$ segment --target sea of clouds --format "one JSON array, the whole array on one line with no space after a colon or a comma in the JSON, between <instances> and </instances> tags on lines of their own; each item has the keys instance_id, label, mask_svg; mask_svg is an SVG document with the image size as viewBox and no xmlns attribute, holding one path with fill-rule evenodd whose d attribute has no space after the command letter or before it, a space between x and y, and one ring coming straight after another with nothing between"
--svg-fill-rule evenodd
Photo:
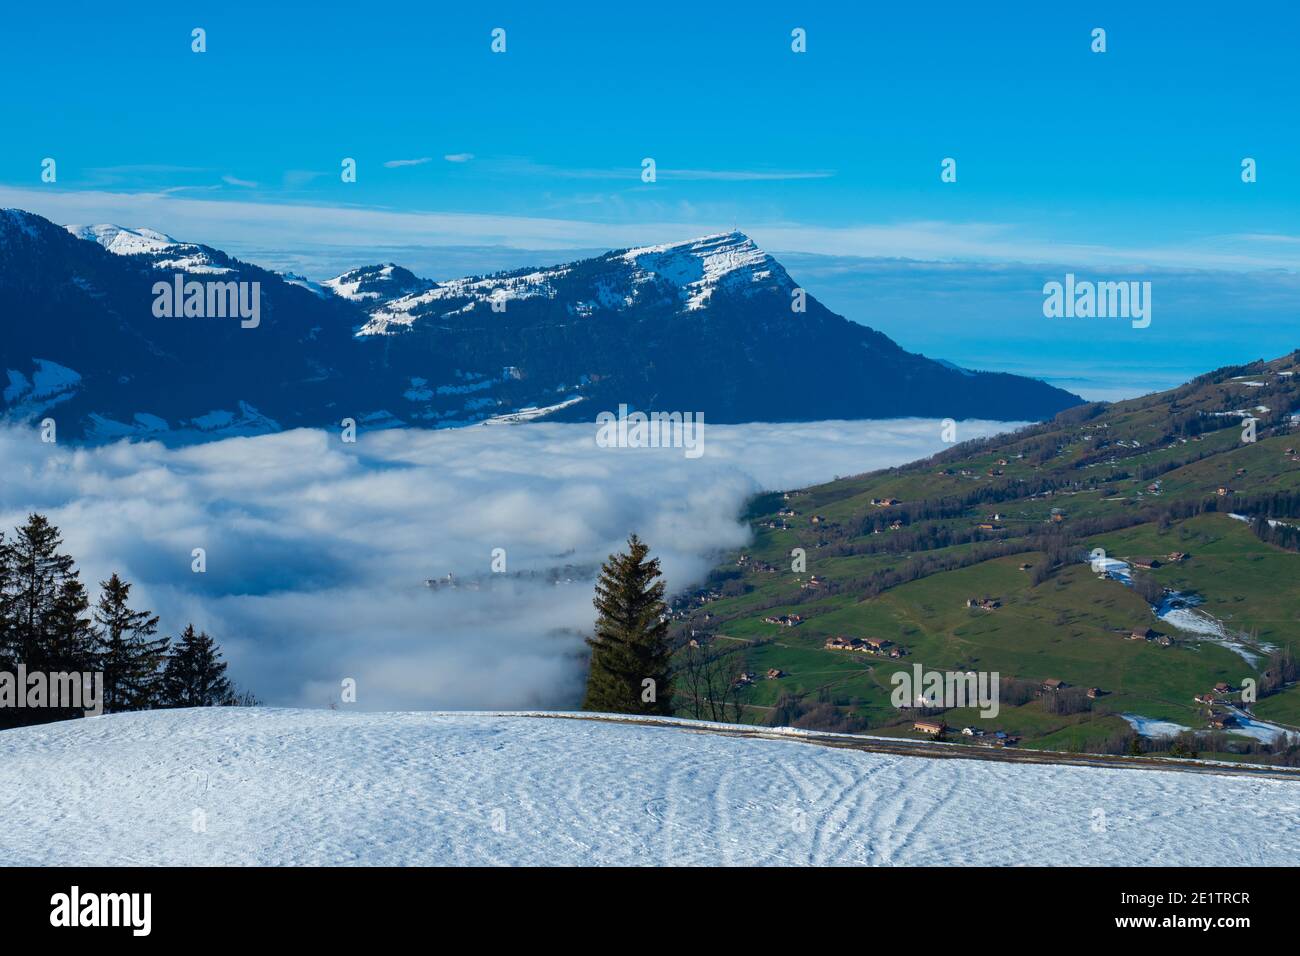
<instances>
[{"instance_id":1,"label":"sea of clouds","mask_svg":"<svg viewBox=\"0 0 1300 956\"><path fill-rule=\"evenodd\" d=\"M302 706L337 705L343 678L357 681L357 707L365 709L479 709L575 706L582 693L584 634L593 621L591 570L636 531L661 559L670 592L700 583L721 551L745 545L751 532L739 519L745 500L756 492L803 486L916 459L944 448L939 421L908 420L707 426L703 457L687 460L680 448L600 448L594 425L540 423L434 431L398 430L363 433L350 445L334 433L308 429L173 449L146 441L80 449L42 443L35 428L0 428L0 528L10 529L38 510L59 526L94 598L98 583L116 570L134 585L134 602L161 615L164 633L174 634L191 621L217 638L231 663L230 675L268 704ZM958 425L961 440L1008 430L1011 424L969 421ZM450 574L481 587L429 588L423 582ZM506 575L490 573L495 548L505 549ZM207 572L192 571L194 548L206 550ZM554 584L541 572L569 565Z\"/></svg>"}]
</instances>

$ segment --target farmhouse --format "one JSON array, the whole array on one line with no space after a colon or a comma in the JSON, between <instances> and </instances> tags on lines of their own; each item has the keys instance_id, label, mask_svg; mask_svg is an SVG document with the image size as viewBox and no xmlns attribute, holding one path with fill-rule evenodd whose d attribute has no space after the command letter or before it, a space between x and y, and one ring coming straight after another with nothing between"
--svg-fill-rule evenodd
<instances>
[{"instance_id":1,"label":"farmhouse","mask_svg":"<svg viewBox=\"0 0 1300 956\"><path fill-rule=\"evenodd\" d=\"M1129 639L1134 640L1153 640L1156 636L1156 632L1148 627L1137 627L1132 630Z\"/></svg>"},{"instance_id":2,"label":"farmhouse","mask_svg":"<svg viewBox=\"0 0 1300 956\"><path fill-rule=\"evenodd\" d=\"M1086 695L1088 699L1095 700L1103 696L1104 692L1100 687L1091 687L1087 689Z\"/></svg>"},{"instance_id":3,"label":"farmhouse","mask_svg":"<svg viewBox=\"0 0 1300 956\"><path fill-rule=\"evenodd\" d=\"M790 614L765 617L763 622L785 627L792 627L801 623L803 619L799 614Z\"/></svg>"},{"instance_id":4,"label":"farmhouse","mask_svg":"<svg viewBox=\"0 0 1300 956\"><path fill-rule=\"evenodd\" d=\"M1213 686L1216 693L1224 694L1231 693L1234 689L1231 685L1226 682L1220 681Z\"/></svg>"},{"instance_id":5,"label":"farmhouse","mask_svg":"<svg viewBox=\"0 0 1300 956\"><path fill-rule=\"evenodd\" d=\"M1000 601L990 598L976 598L972 597L967 599L966 605L968 608L992 611L1000 607Z\"/></svg>"},{"instance_id":6,"label":"farmhouse","mask_svg":"<svg viewBox=\"0 0 1300 956\"><path fill-rule=\"evenodd\" d=\"M1158 559L1150 557L1132 559L1132 564L1139 569L1152 570L1160 568L1162 564Z\"/></svg>"},{"instance_id":7,"label":"farmhouse","mask_svg":"<svg viewBox=\"0 0 1300 956\"><path fill-rule=\"evenodd\" d=\"M1066 688L1068 685L1060 679L1052 678L1044 681L1042 690L1050 692Z\"/></svg>"},{"instance_id":8,"label":"farmhouse","mask_svg":"<svg viewBox=\"0 0 1300 956\"><path fill-rule=\"evenodd\" d=\"M766 679L771 680L778 679L786 675L782 670L775 668L771 668L766 673Z\"/></svg>"},{"instance_id":9,"label":"farmhouse","mask_svg":"<svg viewBox=\"0 0 1300 956\"><path fill-rule=\"evenodd\" d=\"M913 729L920 732L935 735L942 734L946 728L946 724L941 720L919 720L914 722Z\"/></svg>"}]
</instances>

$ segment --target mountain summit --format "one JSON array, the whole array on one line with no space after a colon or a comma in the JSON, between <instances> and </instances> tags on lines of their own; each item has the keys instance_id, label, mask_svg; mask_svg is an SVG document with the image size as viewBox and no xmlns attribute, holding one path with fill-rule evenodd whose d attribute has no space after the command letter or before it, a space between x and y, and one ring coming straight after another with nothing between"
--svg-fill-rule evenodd
<instances>
[{"instance_id":1,"label":"mountain summit","mask_svg":"<svg viewBox=\"0 0 1300 956\"><path fill-rule=\"evenodd\" d=\"M92 441L143 435L174 442L295 427L334 427L346 416L365 426L448 427L498 419L594 420L596 413L626 404L632 409L699 412L710 422L787 421L915 416L1019 420L1047 418L1081 400L1033 378L969 371L905 351L885 335L830 312L742 232L733 232L684 242L626 249L571 263L434 282L392 263L360 268L320 283L263 270L208 246L182 241L152 230L105 225L60 227L28 212L0 212L0 314L6 319L0 364L8 379L0 409L13 420L56 416L62 435ZM258 284L261 320L255 329L225 318L158 318L153 307L158 283Z\"/></svg>"}]
</instances>

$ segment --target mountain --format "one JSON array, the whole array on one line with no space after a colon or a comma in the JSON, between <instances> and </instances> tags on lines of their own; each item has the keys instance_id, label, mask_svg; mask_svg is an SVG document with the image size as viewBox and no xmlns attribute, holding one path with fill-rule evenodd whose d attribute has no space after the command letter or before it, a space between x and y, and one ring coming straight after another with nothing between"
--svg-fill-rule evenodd
<instances>
[{"instance_id":1,"label":"mountain","mask_svg":"<svg viewBox=\"0 0 1300 956\"><path fill-rule=\"evenodd\" d=\"M1300 351L1280 358L1216 370L1175 389L1113 404L1086 404L1016 432L963 443L920 462L755 498L747 516L755 535L751 545L726 557L703 590L680 599L675 614L678 637L713 635L745 658L738 666L750 673L783 672L782 680L757 681L745 691L746 718L909 737L916 717L890 700L896 676L928 671L1001 675L1001 710L991 718L951 702L930 710L954 729L953 741L980 744L963 727L1020 738L1022 747L1112 753L1169 749L1180 730L1199 734L1184 746L1228 759L1300 764L1300 492ZM807 567L794 570L789 555L803 548Z\"/></svg>"},{"instance_id":2,"label":"mountain","mask_svg":"<svg viewBox=\"0 0 1300 956\"><path fill-rule=\"evenodd\" d=\"M1300 850L1293 781L1246 779L1221 766L1213 773L936 758L952 748L930 745L936 756L901 756L848 749L856 740L815 739L797 732L733 733L710 723L623 720L603 715L361 712L341 710L216 707L122 713L4 731L0 736L0 778L7 826L0 830L0 858L16 866L198 865L295 866L886 865L967 867L981 865L1201 865L1205 859L1262 866L1292 864ZM1111 813L1110 834L1092 827L1098 806Z\"/></svg>"},{"instance_id":3,"label":"mountain","mask_svg":"<svg viewBox=\"0 0 1300 956\"><path fill-rule=\"evenodd\" d=\"M364 267L319 283L258 268L206 245L185 242L152 230L105 225L59 227L29 212L0 212L0 369L8 374L1 407L10 418L31 421L55 416L62 436L91 442L146 435L174 443L302 426L335 427L346 417L365 427L447 427L485 421L594 420L597 412L619 408L702 413L708 423L914 416L1019 420L1046 418L1082 400L1037 380L1007 374L970 371L905 351L885 335L834 314L798 287L780 264L741 233L614 252L564 265L433 282L393 264ZM179 282L201 282L209 297L225 283L258 283L260 315L246 325L236 318L158 317L156 288Z\"/></svg>"}]
</instances>

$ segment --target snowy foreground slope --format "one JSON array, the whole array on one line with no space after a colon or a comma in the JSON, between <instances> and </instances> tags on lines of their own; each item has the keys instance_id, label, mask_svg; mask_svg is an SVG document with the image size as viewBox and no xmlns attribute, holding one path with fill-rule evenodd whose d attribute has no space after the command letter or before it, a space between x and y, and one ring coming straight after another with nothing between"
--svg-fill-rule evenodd
<instances>
[{"instance_id":1,"label":"snowy foreground slope","mask_svg":"<svg viewBox=\"0 0 1300 956\"><path fill-rule=\"evenodd\" d=\"M732 738L695 729L504 715L407 713L386 714L227 708L118 715L0 732L0 856L7 864L1199 864L1290 864L1300 857L1300 783L1150 770L1117 770L896 756L827 748L794 741Z\"/></svg>"}]
</instances>

